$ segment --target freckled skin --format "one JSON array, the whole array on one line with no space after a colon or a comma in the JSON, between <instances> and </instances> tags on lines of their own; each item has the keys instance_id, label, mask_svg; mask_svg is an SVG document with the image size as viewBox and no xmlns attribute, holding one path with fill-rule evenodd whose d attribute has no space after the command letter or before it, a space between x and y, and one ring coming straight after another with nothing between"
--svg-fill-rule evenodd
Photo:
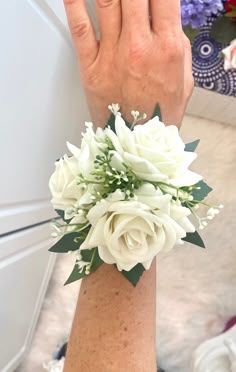
<instances>
[{"instance_id":1,"label":"freckled skin","mask_svg":"<svg viewBox=\"0 0 236 372\"><path fill-rule=\"evenodd\" d=\"M97 270L94 274L84 279L81 285L80 293L73 324L72 331L68 347L64 372L88 372L92 371L101 372L156 372L155 333L155 306L156 292L155 283L156 277L155 262L154 261L151 269L143 274L142 278L135 288L112 265L104 265ZM87 366L81 364L81 360L87 360Z\"/></svg>"}]
</instances>

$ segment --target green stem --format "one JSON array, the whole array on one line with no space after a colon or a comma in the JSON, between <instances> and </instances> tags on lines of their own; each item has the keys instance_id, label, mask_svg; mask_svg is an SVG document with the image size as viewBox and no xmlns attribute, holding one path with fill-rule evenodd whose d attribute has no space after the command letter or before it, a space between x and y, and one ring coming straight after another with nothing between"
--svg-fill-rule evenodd
<instances>
[{"instance_id":1,"label":"green stem","mask_svg":"<svg viewBox=\"0 0 236 372\"><path fill-rule=\"evenodd\" d=\"M93 262L94 262L94 259L96 254L97 248L95 248L91 259L89 267L90 267L90 271L91 270Z\"/></svg>"}]
</instances>

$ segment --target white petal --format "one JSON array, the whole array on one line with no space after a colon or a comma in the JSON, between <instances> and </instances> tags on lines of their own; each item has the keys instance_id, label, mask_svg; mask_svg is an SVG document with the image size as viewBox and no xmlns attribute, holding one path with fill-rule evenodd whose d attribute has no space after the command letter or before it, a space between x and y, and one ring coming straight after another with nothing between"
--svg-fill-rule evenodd
<instances>
[{"instance_id":1,"label":"white petal","mask_svg":"<svg viewBox=\"0 0 236 372\"><path fill-rule=\"evenodd\" d=\"M126 126L125 122L122 117L118 116L116 116L115 126L117 135L120 143L123 149L130 152L134 154L137 154L137 152L133 134L131 130Z\"/></svg>"},{"instance_id":2,"label":"white petal","mask_svg":"<svg viewBox=\"0 0 236 372\"><path fill-rule=\"evenodd\" d=\"M159 182L167 180L167 176L164 174L158 171L154 165L149 161L143 158L125 152L123 156L124 156L125 163L130 164L134 173L135 173L141 178L148 181L154 181Z\"/></svg>"},{"instance_id":3,"label":"white petal","mask_svg":"<svg viewBox=\"0 0 236 372\"><path fill-rule=\"evenodd\" d=\"M81 157L80 156L81 150L79 148L67 141L67 143L66 141L67 147L72 154L73 155L77 158Z\"/></svg>"},{"instance_id":4,"label":"white petal","mask_svg":"<svg viewBox=\"0 0 236 372\"><path fill-rule=\"evenodd\" d=\"M197 184L197 183L203 179L204 178L200 175L196 173L189 170L186 170L183 174L179 175L179 177L170 180L170 184L177 187L190 186Z\"/></svg>"},{"instance_id":5,"label":"white petal","mask_svg":"<svg viewBox=\"0 0 236 372\"><path fill-rule=\"evenodd\" d=\"M108 264L112 264L116 263L115 259L114 258L109 251L106 245L99 245L98 248L99 255L102 260L106 263ZM121 268L120 272L122 270Z\"/></svg>"},{"instance_id":6,"label":"white petal","mask_svg":"<svg viewBox=\"0 0 236 372\"><path fill-rule=\"evenodd\" d=\"M153 261L154 258L148 261L142 262L142 264L146 270L149 270Z\"/></svg>"},{"instance_id":7,"label":"white petal","mask_svg":"<svg viewBox=\"0 0 236 372\"><path fill-rule=\"evenodd\" d=\"M124 162L124 160L120 154L116 151L110 151L110 153L112 156L110 164L112 168L114 168L118 171L125 171L126 169L123 164Z\"/></svg>"},{"instance_id":8,"label":"white petal","mask_svg":"<svg viewBox=\"0 0 236 372\"><path fill-rule=\"evenodd\" d=\"M169 213L171 195L163 195L161 191L159 189L155 189L154 185L149 184L145 184L139 189L135 192L136 197L137 195L137 200L142 203L144 203L148 205L153 209L162 209L160 210L167 212L165 213Z\"/></svg>"},{"instance_id":9,"label":"white petal","mask_svg":"<svg viewBox=\"0 0 236 372\"><path fill-rule=\"evenodd\" d=\"M123 201L125 200L125 193L123 192L119 189L117 189L114 193L110 194L107 199L108 201L114 203L112 202Z\"/></svg>"},{"instance_id":10,"label":"white petal","mask_svg":"<svg viewBox=\"0 0 236 372\"><path fill-rule=\"evenodd\" d=\"M183 160L183 166L184 168L188 168L197 157L197 154L193 152L190 152L184 151Z\"/></svg>"},{"instance_id":11,"label":"white petal","mask_svg":"<svg viewBox=\"0 0 236 372\"><path fill-rule=\"evenodd\" d=\"M85 206L90 204L94 202L94 201L91 194L88 192L87 192L80 198L79 202L79 206L84 206L85 204Z\"/></svg>"},{"instance_id":12,"label":"white petal","mask_svg":"<svg viewBox=\"0 0 236 372\"><path fill-rule=\"evenodd\" d=\"M116 151L121 155L123 154L123 149L116 134L111 130L111 129L107 128L105 129L105 133L112 143Z\"/></svg>"},{"instance_id":13,"label":"white petal","mask_svg":"<svg viewBox=\"0 0 236 372\"><path fill-rule=\"evenodd\" d=\"M182 218L182 219L178 221L179 225L188 233L192 233L196 231L196 228L195 227L187 217L186 217Z\"/></svg>"},{"instance_id":14,"label":"white petal","mask_svg":"<svg viewBox=\"0 0 236 372\"><path fill-rule=\"evenodd\" d=\"M91 249L99 246L100 245L105 245L105 241L103 232L105 221L106 223L106 218L104 217L105 218L101 218L95 226L91 228L85 240L82 244L80 248L81 249Z\"/></svg>"},{"instance_id":15,"label":"white petal","mask_svg":"<svg viewBox=\"0 0 236 372\"><path fill-rule=\"evenodd\" d=\"M110 203L104 199L99 202L93 207L89 210L87 217L92 226L96 225L96 224L101 217L107 212L110 205Z\"/></svg>"}]
</instances>

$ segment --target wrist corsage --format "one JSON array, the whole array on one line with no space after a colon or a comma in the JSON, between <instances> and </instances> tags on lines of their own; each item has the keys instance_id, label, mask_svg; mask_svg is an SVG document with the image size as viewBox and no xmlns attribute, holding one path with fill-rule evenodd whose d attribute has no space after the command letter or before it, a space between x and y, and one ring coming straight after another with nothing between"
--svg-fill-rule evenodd
<instances>
[{"instance_id":1,"label":"wrist corsage","mask_svg":"<svg viewBox=\"0 0 236 372\"><path fill-rule=\"evenodd\" d=\"M86 123L86 132L82 134L81 149L67 142L71 156L66 155L55 163L56 169L49 181L53 207L61 218L53 221L54 231L53 236L60 238L50 250L51 252L75 254L75 266L65 285L92 274L102 263L113 264L135 286L144 271L149 269L158 252L168 252L176 245L182 244L186 241L204 248L204 244L193 223L194 218L198 223L199 229L203 229L218 212L220 207L210 206L204 200L212 189L203 181L202 176L189 170L189 166L197 157L195 150L199 140L185 145L180 137L177 126L165 126L162 122L159 106L157 106L153 118L144 124L139 124L139 120L145 120L146 116L132 110L134 121L131 125L123 119L119 111L119 106L114 104L108 107L113 113L104 129L99 128L94 131L92 123ZM198 210L201 205L209 210L202 217Z\"/></svg>"}]
</instances>

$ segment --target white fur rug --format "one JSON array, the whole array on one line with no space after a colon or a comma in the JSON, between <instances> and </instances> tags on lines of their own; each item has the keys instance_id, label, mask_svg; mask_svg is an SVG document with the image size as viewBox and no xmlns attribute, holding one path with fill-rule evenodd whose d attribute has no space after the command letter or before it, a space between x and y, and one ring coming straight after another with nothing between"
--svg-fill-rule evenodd
<instances>
[{"instance_id":1,"label":"white fur rug","mask_svg":"<svg viewBox=\"0 0 236 372\"><path fill-rule=\"evenodd\" d=\"M201 141L198 149L199 157L193 167L206 177L207 181L214 189L211 199L215 204L224 204L225 208L221 213L202 233L204 239L207 246L206 250L193 246L188 245L180 246L168 255L159 256L157 268L157 353L159 366L167 372L190 372L191 359L193 352L198 345L204 341L219 334L224 328L227 321L231 316L236 315L236 242L236 219L236 128L192 117L186 116L183 127L182 134L187 143L200 137ZM57 344L63 342L69 334L79 284L63 287L63 283L71 269L71 257L65 256L58 259L41 314L31 351L22 365L18 368L16 372L43 372L42 363L51 359L51 355Z\"/></svg>"},{"instance_id":2,"label":"white fur rug","mask_svg":"<svg viewBox=\"0 0 236 372\"><path fill-rule=\"evenodd\" d=\"M191 355L196 347L205 340L215 336L224 329L226 321L232 316L236 314L236 194L236 128L191 117L186 117L182 132L183 138L189 141L200 137L201 141L198 150L199 156L194 165L195 169L205 176L208 182L214 189L211 198L212 202L225 205L224 210L209 225L202 233L205 242L207 246L206 250L190 245L181 246L173 251L168 255L159 256L157 268L157 342L157 352L159 364L166 372L190 372Z\"/></svg>"}]
</instances>

